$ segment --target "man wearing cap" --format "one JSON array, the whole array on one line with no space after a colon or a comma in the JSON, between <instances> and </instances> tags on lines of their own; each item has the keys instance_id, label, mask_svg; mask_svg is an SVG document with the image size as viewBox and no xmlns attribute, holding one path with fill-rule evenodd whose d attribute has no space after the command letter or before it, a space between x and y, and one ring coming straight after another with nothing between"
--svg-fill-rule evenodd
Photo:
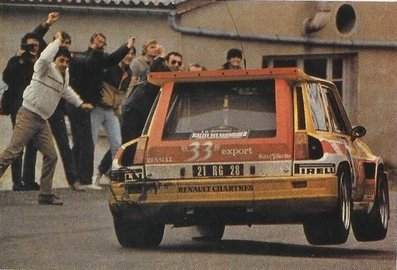
<instances>
[{"instance_id":1,"label":"man wearing cap","mask_svg":"<svg viewBox=\"0 0 397 270\"><path fill-rule=\"evenodd\" d=\"M242 53L242 51L238 49L233 48L229 50L227 54L227 61L222 67L222 69L241 69Z\"/></svg>"}]
</instances>

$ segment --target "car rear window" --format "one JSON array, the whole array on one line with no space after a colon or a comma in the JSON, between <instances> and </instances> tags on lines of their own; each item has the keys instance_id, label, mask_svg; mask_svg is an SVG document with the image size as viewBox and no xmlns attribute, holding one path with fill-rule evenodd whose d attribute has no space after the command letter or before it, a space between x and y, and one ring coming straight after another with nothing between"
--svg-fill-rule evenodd
<instances>
[{"instance_id":1,"label":"car rear window","mask_svg":"<svg viewBox=\"0 0 397 270\"><path fill-rule=\"evenodd\" d=\"M253 80L255 81L202 82L180 83L175 83L166 121L163 137L166 140L189 139L231 139L272 137L276 135L275 83L274 80Z\"/></svg>"}]
</instances>

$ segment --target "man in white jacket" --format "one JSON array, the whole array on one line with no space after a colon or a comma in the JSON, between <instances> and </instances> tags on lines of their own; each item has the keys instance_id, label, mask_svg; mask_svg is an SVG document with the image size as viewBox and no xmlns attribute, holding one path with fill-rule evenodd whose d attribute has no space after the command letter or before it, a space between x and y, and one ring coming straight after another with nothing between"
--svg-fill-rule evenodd
<instances>
[{"instance_id":1,"label":"man in white jacket","mask_svg":"<svg viewBox=\"0 0 397 270\"><path fill-rule=\"evenodd\" d=\"M61 47L63 41L61 32L56 32L54 41L48 45L34 65L34 72L30 84L24 92L22 106L17 113L16 122L9 145L0 156L0 178L7 168L18 156L30 139L35 136L37 140L39 149L43 156L43 166L40 181L40 192L38 200L39 204L43 204L62 205L63 203L59 198L52 193L52 184L57 158L57 154L53 143L53 139L48 125L47 120L54 112L61 98L65 98L70 103L84 110L90 110L94 107L88 103L84 103L69 85L69 76L68 67L71 56L69 51L65 48Z\"/></svg>"}]
</instances>

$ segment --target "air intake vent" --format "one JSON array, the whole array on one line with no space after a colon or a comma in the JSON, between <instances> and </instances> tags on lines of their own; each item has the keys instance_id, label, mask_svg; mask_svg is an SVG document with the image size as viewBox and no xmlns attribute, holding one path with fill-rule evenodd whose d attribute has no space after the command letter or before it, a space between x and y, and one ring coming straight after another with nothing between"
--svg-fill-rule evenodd
<instances>
[{"instance_id":1,"label":"air intake vent","mask_svg":"<svg viewBox=\"0 0 397 270\"><path fill-rule=\"evenodd\" d=\"M324 154L322 146L320 141L317 139L311 136L308 136L309 154L309 159L318 159L322 158Z\"/></svg>"}]
</instances>

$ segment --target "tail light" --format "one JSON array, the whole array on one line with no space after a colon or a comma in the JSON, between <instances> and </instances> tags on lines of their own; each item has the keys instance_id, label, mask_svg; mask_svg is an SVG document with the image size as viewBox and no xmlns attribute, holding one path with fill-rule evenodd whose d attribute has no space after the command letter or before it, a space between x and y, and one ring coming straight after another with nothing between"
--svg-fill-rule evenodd
<instances>
[{"instance_id":1,"label":"tail light","mask_svg":"<svg viewBox=\"0 0 397 270\"><path fill-rule=\"evenodd\" d=\"M133 159L133 164L144 164L145 151L148 138L147 136L144 136L137 139L137 141L135 155Z\"/></svg>"},{"instance_id":2,"label":"tail light","mask_svg":"<svg viewBox=\"0 0 397 270\"><path fill-rule=\"evenodd\" d=\"M306 132L297 132L296 131L294 140L295 142L294 154L295 160L305 160L309 159L308 142L308 136Z\"/></svg>"}]
</instances>

